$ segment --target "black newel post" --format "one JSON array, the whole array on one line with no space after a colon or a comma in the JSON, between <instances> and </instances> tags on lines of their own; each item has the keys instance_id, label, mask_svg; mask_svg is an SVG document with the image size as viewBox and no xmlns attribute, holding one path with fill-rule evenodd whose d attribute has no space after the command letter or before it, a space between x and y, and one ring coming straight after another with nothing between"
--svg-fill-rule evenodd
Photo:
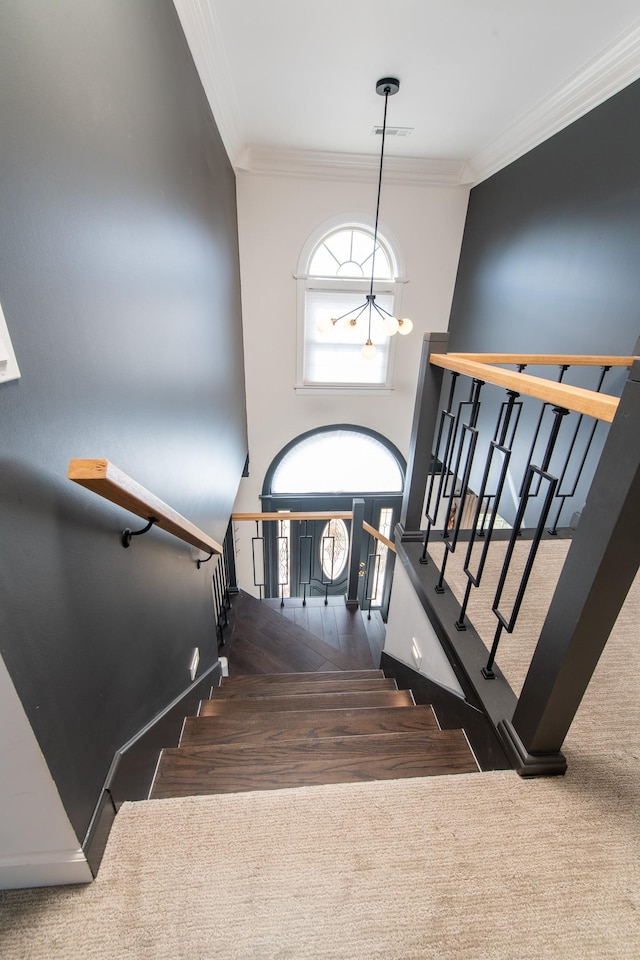
<instances>
[{"instance_id":1,"label":"black newel post","mask_svg":"<svg viewBox=\"0 0 640 960\"><path fill-rule=\"evenodd\" d=\"M406 481L400 520L403 539L422 539L420 532L427 480L431 469L433 444L440 405L440 396L444 371L439 367L431 366L429 360L431 353L447 353L448 333L429 333L424 336L411 435Z\"/></svg>"},{"instance_id":2,"label":"black newel post","mask_svg":"<svg viewBox=\"0 0 640 960\"><path fill-rule=\"evenodd\" d=\"M632 367L613 421L579 522L512 720L500 722L500 731L521 774L563 773L566 766L561 747L640 564L640 363L637 359ZM612 700L611 711L617 708Z\"/></svg>"},{"instance_id":3,"label":"black newel post","mask_svg":"<svg viewBox=\"0 0 640 960\"><path fill-rule=\"evenodd\" d=\"M346 604L349 609L357 609L359 605L358 599L359 577L361 571L360 562L362 550L364 512L365 502L363 498L355 498L352 503L353 517L351 527L351 545L349 561L349 567L348 590L346 598Z\"/></svg>"}]
</instances>

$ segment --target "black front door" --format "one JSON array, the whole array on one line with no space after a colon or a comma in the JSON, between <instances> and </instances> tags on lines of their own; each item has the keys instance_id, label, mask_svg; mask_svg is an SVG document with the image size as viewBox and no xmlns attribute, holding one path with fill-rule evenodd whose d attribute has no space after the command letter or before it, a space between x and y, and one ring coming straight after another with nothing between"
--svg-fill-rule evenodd
<instances>
[{"instance_id":1,"label":"black front door","mask_svg":"<svg viewBox=\"0 0 640 960\"><path fill-rule=\"evenodd\" d=\"M286 512L281 523L266 524L267 554L267 596L309 597L347 594L352 525L351 520L285 520ZM389 601L392 565L386 549L365 535L362 539L361 555L359 559L360 581L358 594L362 608L380 608L385 617ZM318 495L295 498L275 496L264 498L263 507L265 511L297 511L334 513L352 509L354 495ZM400 510L402 495L365 495L365 521L384 532L391 540Z\"/></svg>"}]
</instances>

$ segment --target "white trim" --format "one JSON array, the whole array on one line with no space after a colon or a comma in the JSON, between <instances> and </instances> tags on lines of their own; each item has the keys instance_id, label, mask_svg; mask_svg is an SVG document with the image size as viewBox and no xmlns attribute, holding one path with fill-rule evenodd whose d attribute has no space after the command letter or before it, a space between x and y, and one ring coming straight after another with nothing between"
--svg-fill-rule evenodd
<instances>
[{"instance_id":1,"label":"white trim","mask_svg":"<svg viewBox=\"0 0 640 960\"><path fill-rule=\"evenodd\" d=\"M16 856L0 856L0 889L14 889L30 887L88 883L94 879L82 849L75 850L49 851L35 851Z\"/></svg>"},{"instance_id":2,"label":"white trim","mask_svg":"<svg viewBox=\"0 0 640 960\"><path fill-rule=\"evenodd\" d=\"M250 145L243 157L244 169L250 174L297 177L303 179L316 179L371 183L376 182L379 174L379 157L374 155L320 151L312 151ZM383 184L460 187L465 169L465 160L446 160L385 156L384 165Z\"/></svg>"},{"instance_id":3,"label":"white trim","mask_svg":"<svg viewBox=\"0 0 640 960\"><path fill-rule=\"evenodd\" d=\"M333 396L365 395L370 396L388 396L392 395L394 387L382 387L375 385L369 386L361 384L352 385L344 384L327 384L310 386L300 385L295 385L294 392L298 395L312 395L320 396L329 394Z\"/></svg>"},{"instance_id":4,"label":"white trim","mask_svg":"<svg viewBox=\"0 0 640 960\"><path fill-rule=\"evenodd\" d=\"M306 278L311 257L315 249L324 238L338 229L362 228L373 233L375 226L374 217L370 214L348 212L335 215L324 221L311 232L304 244L299 258L295 278ZM400 245L392 232L383 222L379 220L378 231L384 246L389 249L397 275L393 279L393 283L406 283L404 262L400 249ZM376 281L381 284L386 281Z\"/></svg>"},{"instance_id":5,"label":"white trim","mask_svg":"<svg viewBox=\"0 0 640 960\"><path fill-rule=\"evenodd\" d=\"M489 143L469 160L468 168L463 176L477 184L492 175L581 117L640 77L640 25L636 24L550 95L541 101L498 137Z\"/></svg>"},{"instance_id":6,"label":"white trim","mask_svg":"<svg viewBox=\"0 0 640 960\"><path fill-rule=\"evenodd\" d=\"M243 125L233 85L230 67L219 24L216 17L215 4L206 0L173 0L190 51L222 140L233 166L244 151L245 143Z\"/></svg>"}]
</instances>

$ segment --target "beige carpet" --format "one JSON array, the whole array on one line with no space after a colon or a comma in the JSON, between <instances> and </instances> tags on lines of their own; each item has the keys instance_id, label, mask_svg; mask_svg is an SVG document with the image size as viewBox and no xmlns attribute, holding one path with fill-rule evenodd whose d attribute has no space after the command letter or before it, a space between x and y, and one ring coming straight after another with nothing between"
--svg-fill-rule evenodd
<instances>
[{"instance_id":1,"label":"beige carpet","mask_svg":"<svg viewBox=\"0 0 640 960\"><path fill-rule=\"evenodd\" d=\"M436 958L443 960L592 960L640 957L640 849L638 825L640 712L638 708L640 583L636 582L567 740L569 771L565 778L525 781L509 772L337 786L124 805L117 818L98 879L88 887L0 893L0 956L5 960L67 960L115 958L297 960Z\"/></svg>"}]
</instances>

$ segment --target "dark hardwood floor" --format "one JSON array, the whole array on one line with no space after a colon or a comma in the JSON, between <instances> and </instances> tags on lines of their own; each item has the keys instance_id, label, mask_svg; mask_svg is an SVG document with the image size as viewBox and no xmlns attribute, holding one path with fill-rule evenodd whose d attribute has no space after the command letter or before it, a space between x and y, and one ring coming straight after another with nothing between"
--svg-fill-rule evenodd
<instances>
[{"instance_id":1,"label":"dark hardwood floor","mask_svg":"<svg viewBox=\"0 0 640 960\"><path fill-rule=\"evenodd\" d=\"M225 644L219 652L229 660L229 676L326 671L339 671L378 668L384 640L384 626L379 616L374 614L370 622L361 611L348 611L343 597L330 598L327 607L321 598L309 598L305 607L301 600L287 599L282 609L278 600L258 600L242 591L233 600L229 616L230 625L224 631Z\"/></svg>"}]
</instances>

